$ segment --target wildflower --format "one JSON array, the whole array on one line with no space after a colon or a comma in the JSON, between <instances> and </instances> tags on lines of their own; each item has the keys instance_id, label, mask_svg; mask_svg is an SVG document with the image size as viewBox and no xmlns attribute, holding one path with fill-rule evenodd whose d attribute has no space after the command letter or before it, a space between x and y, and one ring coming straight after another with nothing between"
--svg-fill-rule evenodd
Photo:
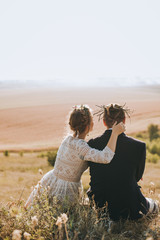
<instances>
[{"instance_id":1,"label":"wildflower","mask_svg":"<svg viewBox=\"0 0 160 240\"><path fill-rule=\"evenodd\" d=\"M62 227L62 218L60 217L58 217L56 222L56 226L57 224L59 231Z\"/></svg>"},{"instance_id":2,"label":"wildflower","mask_svg":"<svg viewBox=\"0 0 160 240\"><path fill-rule=\"evenodd\" d=\"M154 194L155 192L155 183L154 182L150 182L150 187L149 192L150 194Z\"/></svg>"},{"instance_id":3,"label":"wildflower","mask_svg":"<svg viewBox=\"0 0 160 240\"><path fill-rule=\"evenodd\" d=\"M7 205L10 209L14 204L15 206L15 203L13 202L8 202Z\"/></svg>"},{"instance_id":4,"label":"wildflower","mask_svg":"<svg viewBox=\"0 0 160 240\"><path fill-rule=\"evenodd\" d=\"M66 214L64 212L62 215L61 213L61 218L64 224L67 222L68 218Z\"/></svg>"},{"instance_id":5,"label":"wildflower","mask_svg":"<svg viewBox=\"0 0 160 240\"><path fill-rule=\"evenodd\" d=\"M160 203L159 200L155 200L155 202L157 204L157 206L159 206ZM158 207L159 208L159 207Z\"/></svg>"},{"instance_id":6,"label":"wildflower","mask_svg":"<svg viewBox=\"0 0 160 240\"><path fill-rule=\"evenodd\" d=\"M40 169L38 170L41 175L43 175L43 173L42 169Z\"/></svg>"},{"instance_id":7,"label":"wildflower","mask_svg":"<svg viewBox=\"0 0 160 240\"><path fill-rule=\"evenodd\" d=\"M150 182L150 186L152 187L156 187L155 186L154 182Z\"/></svg>"},{"instance_id":8,"label":"wildflower","mask_svg":"<svg viewBox=\"0 0 160 240\"><path fill-rule=\"evenodd\" d=\"M89 205L89 198L87 197L85 198L84 199L84 205Z\"/></svg>"},{"instance_id":9,"label":"wildflower","mask_svg":"<svg viewBox=\"0 0 160 240\"><path fill-rule=\"evenodd\" d=\"M64 213L62 214L61 215L61 216L57 218L57 220L56 225L57 225L59 230L59 234L61 234L61 231L60 231L62 227L62 222L64 225L64 226L66 234L67 240L69 240L67 228L66 223L68 219L67 215Z\"/></svg>"},{"instance_id":10,"label":"wildflower","mask_svg":"<svg viewBox=\"0 0 160 240\"><path fill-rule=\"evenodd\" d=\"M53 201L53 205L56 205L58 202L58 200L54 195L52 199Z\"/></svg>"},{"instance_id":11,"label":"wildflower","mask_svg":"<svg viewBox=\"0 0 160 240\"><path fill-rule=\"evenodd\" d=\"M39 192L42 187L41 181L39 181L37 186L38 188L38 190Z\"/></svg>"},{"instance_id":12,"label":"wildflower","mask_svg":"<svg viewBox=\"0 0 160 240\"><path fill-rule=\"evenodd\" d=\"M19 221L20 221L22 217L22 213L20 213L16 215L16 219Z\"/></svg>"},{"instance_id":13,"label":"wildflower","mask_svg":"<svg viewBox=\"0 0 160 240\"><path fill-rule=\"evenodd\" d=\"M155 191L150 190L150 191L151 196L154 192Z\"/></svg>"},{"instance_id":14,"label":"wildflower","mask_svg":"<svg viewBox=\"0 0 160 240\"><path fill-rule=\"evenodd\" d=\"M36 216L35 216L31 218L33 227L37 226L38 224L38 220Z\"/></svg>"},{"instance_id":15,"label":"wildflower","mask_svg":"<svg viewBox=\"0 0 160 240\"><path fill-rule=\"evenodd\" d=\"M68 219L67 215L64 213L62 215L61 213L61 218L64 224L66 235L67 240L69 240L69 238L67 228L66 223Z\"/></svg>"},{"instance_id":16,"label":"wildflower","mask_svg":"<svg viewBox=\"0 0 160 240\"><path fill-rule=\"evenodd\" d=\"M21 240L21 235L22 231L20 230L14 230L12 234L12 240Z\"/></svg>"},{"instance_id":17,"label":"wildflower","mask_svg":"<svg viewBox=\"0 0 160 240\"><path fill-rule=\"evenodd\" d=\"M19 210L16 206L12 206L9 211L11 215L11 216L15 216L18 215L19 211Z\"/></svg>"},{"instance_id":18,"label":"wildflower","mask_svg":"<svg viewBox=\"0 0 160 240\"><path fill-rule=\"evenodd\" d=\"M147 237L146 240L154 240L153 237Z\"/></svg>"},{"instance_id":19,"label":"wildflower","mask_svg":"<svg viewBox=\"0 0 160 240\"><path fill-rule=\"evenodd\" d=\"M26 232L24 232L23 237L24 235L24 239L29 240L30 240L31 236L32 235Z\"/></svg>"},{"instance_id":20,"label":"wildflower","mask_svg":"<svg viewBox=\"0 0 160 240\"><path fill-rule=\"evenodd\" d=\"M139 213L140 215L144 215L143 214L140 210Z\"/></svg>"}]
</instances>

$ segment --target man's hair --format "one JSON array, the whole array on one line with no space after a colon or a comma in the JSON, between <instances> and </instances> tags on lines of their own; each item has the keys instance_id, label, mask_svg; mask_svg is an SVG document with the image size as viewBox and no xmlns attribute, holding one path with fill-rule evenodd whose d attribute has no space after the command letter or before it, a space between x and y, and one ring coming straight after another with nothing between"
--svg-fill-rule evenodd
<instances>
[{"instance_id":1,"label":"man's hair","mask_svg":"<svg viewBox=\"0 0 160 240\"><path fill-rule=\"evenodd\" d=\"M106 124L108 127L112 127L115 122L117 121L117 123L118 123L122 122L125 118L125 110L122 108L124 107L117 104L111 104L109 105L104 107L103 119Z\"/></svg>"}]
</instances>

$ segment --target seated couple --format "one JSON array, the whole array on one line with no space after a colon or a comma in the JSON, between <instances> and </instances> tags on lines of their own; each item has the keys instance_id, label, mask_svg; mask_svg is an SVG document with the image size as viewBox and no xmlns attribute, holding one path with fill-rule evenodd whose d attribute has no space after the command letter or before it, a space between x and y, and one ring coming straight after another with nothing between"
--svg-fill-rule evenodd
<instances>
[{"instance_id":1,"label":"seated couple","mask_svg":"<svg viewBox=\"0 0 160 240\"><path fill-rule=\"evenodd\" d=\"M151 199L145 198L141 192L140 187L137 183L142 177L145 168L146 148L145 143L134 139L125 135L125 119L127 111L124 107L117 104L111 104L107 106L103 106L99 112L100 116L103 114L103 122L107 130L100 136L87 142L85 140L86 135L93 129L93 118L91 109L87 106L83 105L79 106L75 106L70 115L69 124L73 134L66 137L62 142L57 153L57 156L54 169L45 174L41 180L32 192L27 201L25 207L29 207L33 202L36 195L40 193L39 188L43 189L44 188L48 189L49 198L52 199L55 195L60 202L66 197L72 202L78 198L82 189L81 177L83 173L89 166L91 178L90 189L88 192L88 196L95 201L97 207L101 208L108 205L108 211L111 219L115 221L121 218L126 219L137 219L150 212L157 211L158 207L156 203Z\"/></svg>"}]
</instances>

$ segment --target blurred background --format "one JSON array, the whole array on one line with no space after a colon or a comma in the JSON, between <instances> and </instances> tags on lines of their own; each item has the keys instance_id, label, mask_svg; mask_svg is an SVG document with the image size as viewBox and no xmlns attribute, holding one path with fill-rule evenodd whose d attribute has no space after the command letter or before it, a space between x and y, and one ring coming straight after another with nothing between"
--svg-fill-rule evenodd
<instances>
[{"instance_id":1,"label":"blurred background","mask_svg":"<svg viewBox=\"0 0 160 240\"><path fill-rule=\"evenodd\" d=\"M160 19L159 11L160 7L160 0L136 0L132 1L124 0L98 0L83 0L79 1L71 0L46 0L23 1L19 0L6 0L0 2L0 136L0 200L8 201L11 196L17 197L17 192L19 196L25 186L24 197L25 199L31 191L30 187L35 184L41 176L37 174L40 167L45 173L53 167L57 149L68 132L68 115L73 106L77 104L88 104L95 111L98 105L113 103L126 104L132 111L131 118L127 118L126 127L126 133L147 143L147 166L143 184L147 192L150 180L156 183L157 194L160 193L159 168L160 148L159 130L160 124L160 35L159 27ZM94 128L86 140L98 136L105 131L102 121L98 122L98 118L94 116ZM85 173L83 178L84 189L88 189L89 174Z\"/></svg>"},{"instance_id":2,"label":"blurred background","mask_svg":"<svg viewBox=\"0 0 160 240\"><path fill-rule=\"evenodd\" d=\"M0 43L0 105L1 127L0 149L9 148L9 149L20 148L58 147L62 138L66 133L67 115L74 104L89 104L94 110L96 104L107 104L111 102L127 103L128 107L134 110L132 120L133 126L129 120L127 129L129 133L145 129L149 122L159 123L160 83L160 49L159 45L160 39L159 25L160 19L159 10L160 4L158 0L151 1L147 0L135 1L119 0L108 1L102 0L98 1L84 0L78 2L73 0L47 1L37 0L33 1L7 0L0 3L0 30L1 34ZM99 134L99 129L103 131L103 124L97 123L91 137Z\"/></svg>"}]
</instances>

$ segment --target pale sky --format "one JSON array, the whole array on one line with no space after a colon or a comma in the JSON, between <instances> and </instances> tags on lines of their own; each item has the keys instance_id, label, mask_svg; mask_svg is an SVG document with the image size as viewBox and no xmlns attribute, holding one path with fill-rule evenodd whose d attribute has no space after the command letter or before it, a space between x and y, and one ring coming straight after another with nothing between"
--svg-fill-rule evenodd
<instances>
[{"instance_id":1,"label":"pale sky","mask_svg":"<svg viewBox=\"0 0 160 240\"><path fill-rule=\"evenodd\" d=\"M116 77L160 77L160 0L64 0L0 0L0 80L20 80L31 79L35 80L56 79L84 79Z\"/></svg>"}]
</instances>

